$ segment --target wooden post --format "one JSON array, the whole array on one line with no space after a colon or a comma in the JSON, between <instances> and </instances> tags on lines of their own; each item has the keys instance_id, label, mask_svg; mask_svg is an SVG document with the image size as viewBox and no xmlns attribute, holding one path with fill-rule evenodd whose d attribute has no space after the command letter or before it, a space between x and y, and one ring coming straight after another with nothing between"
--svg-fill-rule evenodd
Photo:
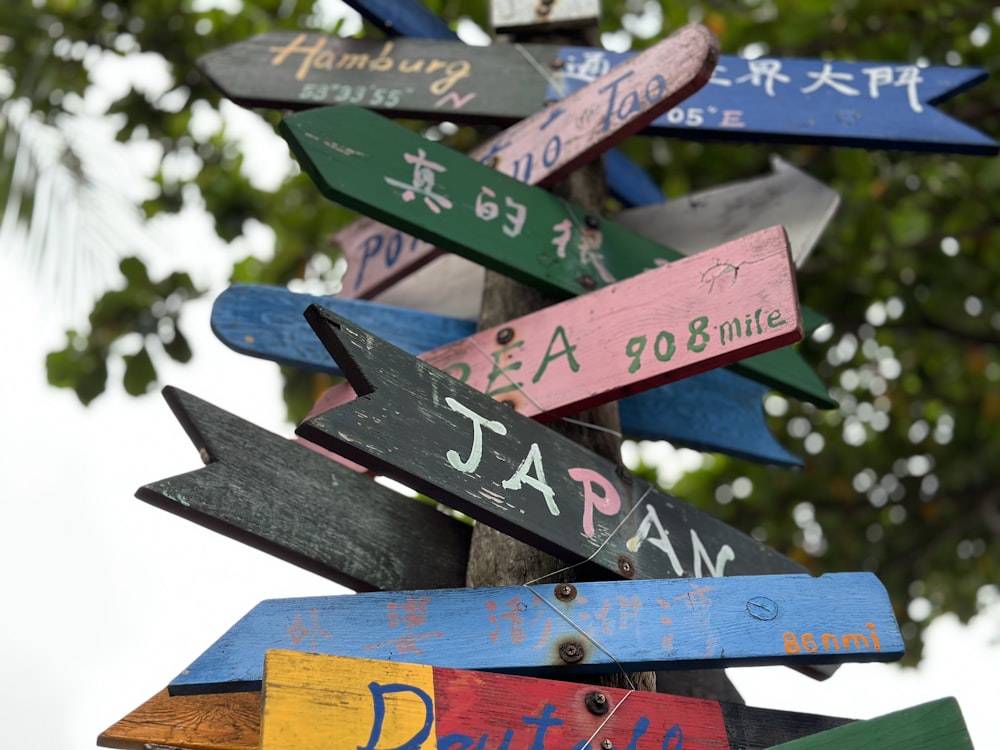
<instances>
[{"instance_id":1,"label":"wooden post","mask_svg":"<svg viewBox=\"0 0 1000 750\"><path fill-rule=\"evenodd\" d=\"M548 575L565 567L565 563L480 523L473 529L466 583L472 587L517 585ZM487 271L479 323L480 330L490 328L555 302L530 288L492 271ZM619 462L621 453L620 421L616 402L579 413L572 422L564 419L552 424L552 428L610 460ZM602 216L607 192L602 161L597 161L575 172L551 190L560 196ZM743 703L743 699L721 669L710 672L681 672L663 679L673 693ZM630 675L615 674L598 677L598 683L610 687L633 687L651 692L657 689L657 673L644 672ZM544 41L548 43L592 45L597 41L595 27L565 32L557 37L547 36L542 40L521 36L512 37L518 42ZM574 571L570 570L544 580L550 582L575 580Z\"/></svg>"}]
</instances>

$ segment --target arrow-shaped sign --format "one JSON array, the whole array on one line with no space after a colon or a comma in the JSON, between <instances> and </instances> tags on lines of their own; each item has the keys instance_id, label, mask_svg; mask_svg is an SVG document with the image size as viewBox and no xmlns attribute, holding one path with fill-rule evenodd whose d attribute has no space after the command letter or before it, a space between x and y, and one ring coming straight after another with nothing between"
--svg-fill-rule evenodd
<instances>
[{"instance_id":1,"label":"arrow-shaped sign","mask_svg":"<svg viewBox=\"0 0 1000 750\"><path fill-rule=\"evenodd\" d=\"M260 750L260 734L261 694L257 692L233 692L222 694L171 696L165 688L151 698L102 732L97 739L97 746L125 750L160 750L165 747L192 750Z\"/></svg>"},{"instance_id":2,"label":"arrow-shaped sign","mask_svg":"<svg viewBox=\"0 0 1000 750\"><path fill-rule=\"evenodd\" d=\"M280 437L178 389L167 386L163 395L207 464L204 468L141 487L136 494L140 499L356 590L451 587L464 585L471 527L444 515L428 505L404 497L347 468L289 440Z\"/></svg>"},{"instance_id":3,"label":"arrow-shaped sign","mask_svg":"<svg viewBox=\"0 0 1000 750\"><path fill-rule=\"evenodd\" d=\"M540 310L421 355L421 359L526 416L550 421L802 339L794 272L783 228L773 227L722 246ZM328 390L315 405L314 414L350 400L354 391L345 383Z\"/></svg>"},{"instance_id":4,"label":"arrow-shaped sign","mask_svg":"<svg viewBox=\"0 0 1000 750\"><path fill-rule=\"evenodd\" d=\"M296 293L283 287L234 285L215 298L210 321L216 337L235 351L306 371L324 372L341 377L342 373L302 317L302 312L310 303L324 306L415 356L476 333L476 322L368 302ZM653 389L618 402L623 434L636 439L667 440L679 445L782 466L801 466L801 461L785 449L770 433L763 414L762 399L768 388L721 368Z\"/></svg>"},{"instance_id":5,"label":"arrow-shaped sign","mask_svg":"<svg viewBox=\"0 0 1000 750\"><path fill-rule=\"evenodd\" d=\"M261 692L238 692L172 696L164 689L98 735L97 746L127 750L152 750L151 746L173 746L200 750L259 750L262 706ZM698 736L700 723L693 722L695 717L721 717L728 743L719 747L731 750L763 750L774 745L843 725L848 719L803 713L766 709L730 703L638 692L629 695L629 703L618 710L648 716L651 722L666 709L681 724L689 745ZM264 689L269 692L268 704L274 700L276 667L273 661L275 650L265 653ZM584 688L573 683L546 681L550 696L559 696L561 716L572 702L563 700L561 691ZM531 678L515 678L488 673L459 671L453 674L473 676L488 681L517 679L517 685L531 679L533 685L542 681ZM347 658L284 651L287 656L325 665L326 660ZM609 698L609 710L618 703L623 692L609 688L600 691ZM412 665L380 661L386 668L413 669ZM321 679L311 680L312 688L326 688ZM486 722L490 720L490 710L481 715ZM592 699L590 703L599 711L600 705ZM435 667L436 679L443 669ZM607 712L595 716L607 718Z\"/></svg>"},{"instance_id":6,"label":"arrow-shaped sign","mask_svg":"<svg viewBox=\"0 0 1000 750\"><path fill-rule=\"evenodd\" d=\"M652 206L627 209L612 217L615 222L650 239L669 237L671 247L686 255L702 252L732 239L778 224L783 226L788 236L795 265L801 267L821 236L839 205L840 198L837 192L776 156L771 156L773 174L698 192L686 197Z\"/></svg>"},{"instance_id":7,"label":"arrow-shaped sign","mask_svg":"<svg viewBox=\"0 0 1000 750\"><path fill-rule=\"evenodd\" d=\"M279 128L306 170L325 196L503 273L550 294L563 297L581 294L662 264L669 251L650 240L631 233L541 189L518 182L366 110L346 106L307 111L284 119ZM829 406L831 402L824 386L794 352L777 351L739 362L733 368L796 397Z\"/></svg>"},{"instance_id":8,"label":"arrow-shaped sign","mask_svg":"<svg viewBox=\"0 0 1000 750\"><path fill-rule=\"evenodd\" d=\"M969 733L957 701L953 698L944 698L865 721L854 722L814 735L775 746L774 750L838 750L842 748L878 748L888 750L974 750Z\"/></svg>"},{"instance_id":9,"label":"arrow-shaped sign","mask_svg":"<svg viewBox=\"0 0 1000 750\"><path fill-rule=\"evenodd\" d=\"M458 41L397 38L391 40L353 39L309 33L269 32L202 57L198 65L225 95L243 106L297 109L344 103L358 104L392 116L455 122L508 124L534 114L545 101L559 98L592 81L636 54L592 48L534 44L470 47ZM984 69L881 62L849 62L786 58L747 59L723 54L708 87L645 127L646 134L697 139L810 144L947 153L994 155L1000 148L994 140L937 110L935 106L987 79Z\"/></svg>"},{"instance_id":10,"label":"arrow-shaped sign","mask_svg":"<svg viewBox=\"0 0 1000 750\"><path fill-rule=\"evenodd\" d=\"M394 662L273 650L265 655L260 747L264 750L325 750L332 747L534 748L544 750L607 746L617 748L707 748L739 750L764 747L847 724L850 720L774 711L706 700L559 681Z\"/></svg>"},{"instance_id":11,"label":"arrow-shaped sign","mask_svg":"<svg viewBox=\"0 0 1000 750\"><path fill-rule=\"evenodd\" d=\"M477 146L468 156L526 184L552 186L632 133L707 83L718 56L717 40L702 26L686 26L637 57L627 65L581 89L554 106L539 111ZM351 257L344 284L353 291L352 296L367 297L430 261L442 252L430 244L420 242L370 220L361 220L340 231L335 239L343 245L362 248L360 257ZM494 195L484 194L476 203L477 216L495 218L512 206ZM669 80L659 71L670 71Z\"/></svg>"},{"instance_id":12,"label":"arrow-shaped sign","mask_svg":"<svg viewBox=\"0 0 1000 750\"><path fill-rule=\"evenodd\" d=\"M902 641L885 588L872 573L841 573L814 578L808 575L760 576L690 580L620 581L470 589L408 591L268 600L257 605L169 684L171 694L260 690L266 650L280 649L487 671L568 676L596 672L725 667L758 664L800 665L898 660L903 654Z\"/></svg>"},{"instance_id":13,"label":"arrow-shaped sign","mask_svg":"<svg viewBox=\"0 0 1000 750\"><path fill-rule=\"evenodd\" d=\"M360 397L306 421L296 431L299 435L553 555L571 561L590 560L616 575L646 578L802 571L801 566L739 531L665 493L562 436L318 306L310 306L305 315Z\"/></svg>"},{"instance_id":14,"label":"arrow-shaped sign","mask_svg":"<svg viewBox=\"0 0 1000 750\"><path fill-rule=\"evenodd\" d=\"M652 240L669 236L671 248L684 255L701 252L770 226L782 225L787 233L794 262L799 268L809 256L835 212L841 200L837 192L777 156L771 156L772 174L697 192L670 202L655 201L656 205L622 211L610 218L615 222ZM447 315L475 319L479 316L485 272L482 267L455 254L444 254L406 276L373 298L378 302ZM415 247L419 242L391 228L362 219L369 226L385 227L366 237L347 230L338 235L350 266L367 267L363 276L377 288L379 274L392 262L393 268L404 249ZM358 294L352 282L359 274L355 273L346 278L341 296L349 298L368 298L368 293ZM377 244L382 251L365 255Z\"/></svg>"}]
</instances>

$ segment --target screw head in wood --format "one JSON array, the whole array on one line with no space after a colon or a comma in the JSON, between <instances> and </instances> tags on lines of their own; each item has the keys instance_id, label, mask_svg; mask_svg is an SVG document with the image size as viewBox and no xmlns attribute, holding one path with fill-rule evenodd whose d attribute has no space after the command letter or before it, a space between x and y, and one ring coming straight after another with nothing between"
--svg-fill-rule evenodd
<instances>
[{"instance_id":1,"label":"screw head in wood","mask_svg":"<svg viewBox=\"0 0 1000 750\"><path fill-rule=\"evenodd\" d=\"M623 555L618 558L618 568L620 573L627 578L633 578L635 574L635 569L634 564L631 559Z\"/></svg>"},{"instance_id":2,"label":"screw head in wood","mask_svg":"<svg viewBox=\"0 0 1000 750\"><path fill-rule=\"evenodd\" d=\"M576 279L582 287L587 290L592 290L596 288L597 284L596 280L591 275L587 274L583 274Z\"/></svg>"},{"instance_id":3,"label":"screw head in wood","mask_svg":"<svg viewBox=\"0 0 1000 750\"><path fill-rule=\"evenodd\" d=\"M602 693L598 691L589 691L585 697L585 704L588 710L595 715L602 715L606 713L609 707L607 697Z\"/></svg>"},{"instance_id":4,"label":"screw head in wood","mask_svg":"<svg viewBox=\"0 0 1000 750\"><path fill-rule=\"evenodd\" d=\"M776 603L767 597L757 596L747 601L746 608L748 614L753 618L764 621L769 621L775 619L778 613L778 608Z\"/></svg>"},{"instance_id":5,"label":"screw head in wood","mask_svg":"<svg viewBox=\"0 0 1000 750\"><path fill-rule=\"evenodd\" d=\"M577 596L577 590L571 583L562 583L555 586L555 595L557 599L564 602L571 601Z\"/></svg>"},{"instance_id":6,"label":"screw head in wood","mask_svg":"<svg viewBox=\"0 0 1000 750\"><path fill-rule=\"evenodd\" d=\"M613 744L610 739L604 739L601 744L602 750L612 750Z\"/></svg>"},{"instance_id":7,"label":"screw head in wood","mask_svg":"<svg viewBox=\"0 0 1000 750\"><path fill-rule=\"evenodd\" d=\"M507 344L514 338L514 330L510 327L504 327L497 332L496 339L498 344Z\"/></svg>"},{"instance_id":8,"label":"screw head in wood","mask_svg":"<svg viewBox=\"0 0 1000 750\"><path fill-rule=\"evenodd\" d=\"M569 664L576 663L583 659L584 655L584 649L582 643L578 641L567 641L559 645L559 656L565 663Z\"/></svg>"}]
</instances>

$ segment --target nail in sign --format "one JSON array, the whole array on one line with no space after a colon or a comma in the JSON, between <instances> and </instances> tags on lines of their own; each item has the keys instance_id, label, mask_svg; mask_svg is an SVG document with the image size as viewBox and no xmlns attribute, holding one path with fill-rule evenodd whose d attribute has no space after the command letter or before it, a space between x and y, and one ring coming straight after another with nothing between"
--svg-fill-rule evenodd
<instances>
[{"instance_id":1,"label":"nail in sign","mask_svg":"<svg viewBox=\"0 0 1000 750\"><path fill-rule=\"evenodd\" d=\"M707 82L718 58L718 41L705 27L693 25L681 29L623 65L552 106L521 121L477 147L468 156L526 184L549 186L598 156L692 94ZM358 297L369 297L441 253L433 245L410 238L402 238L395 231L376 222L363 220L339 232L337 239L349 254L344 283ZM492 187L485 187L476 199L475 210L478 218L491 222L503 216L503 232L514 238L521 233L528 209L507 195L500 197ZM426 159L415 165L416 156L403 157L432 182L445 169ZM422 197L435 214L452 206L429 194ZM393 178L387 178L408 197L416 188ZM360 257L351 255L347 248L362 248Z\"/></svg>"},{"instance_id":2,"label":"nail in sign","mask_svg":"<svg viewBox=\"0 0 1000 750\"><path fill-rule=\"evenodd\" d=\"M797 572L803 567L741 532L663 492L603 458L320 307L312 305L305 315L360 397L305 421L296 431L301 437L391 478L559 558L574 561L587 559L617 575L640 578L690 577Z\"/></svg>"},{"instance_id":3,"label":"nail in sign","mask_svg":"<svg viewBox=\"0 0 1000 750\"><path fill-rule=\"evenodd\" d=\"M256 606L170 683L171 695L260 689L265 652L273 649L377 659L443 667L544 675L654 670L658 668L712 668L756 664L800 665L892 661L902 657L902 641L885 588L872 573L844 573L821 575L754 575L716 579L579 582L567 590L564 584L487 588L402 591L266 600ZM791 650L788 641L808 638L815 648Z\"/></svg>"},{"instance_id":4,"label":"nail in sign","mask_svg":"<svg viewBox=\"0 0 1000 750\"><path fill-rule=\"evenodd\" d=\"M421 355L422 360L527 416L546 421L611 401L801 340L802 332L794 273L787 237L782 227L773 227L706 252L565 301ZM346 401L354 394L348 384L332 387L317 403L314 414Z\"/></svg>"}]
</instances>

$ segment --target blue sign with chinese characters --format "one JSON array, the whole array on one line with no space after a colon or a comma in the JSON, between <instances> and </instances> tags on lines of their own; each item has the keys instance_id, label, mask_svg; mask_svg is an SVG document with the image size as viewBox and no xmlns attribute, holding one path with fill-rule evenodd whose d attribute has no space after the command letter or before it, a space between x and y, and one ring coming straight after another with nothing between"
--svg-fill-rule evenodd
<instances>
[{"instance_id":1,"label":"blue sign with chinese characters","mask_svg":"<svg viewBox=\"0 0 1000 750\"><path fill-rule=\"evenodd\" d=\"M937 111L934 106L985 80L987 73L982 69L941 66L923 67L909 64L823 61L810 59L780 58L747 59L723 54L708 85L656 120L644 133L673 134L715 140L825 143L831 145L995 155L1000 149L997 143L982 133ZM548 86L547 99L559 99L597 78L636 53L618 53L587 47L562 47L558 56L562 63L556 83Z\"/></svg>"}]
</instances>

